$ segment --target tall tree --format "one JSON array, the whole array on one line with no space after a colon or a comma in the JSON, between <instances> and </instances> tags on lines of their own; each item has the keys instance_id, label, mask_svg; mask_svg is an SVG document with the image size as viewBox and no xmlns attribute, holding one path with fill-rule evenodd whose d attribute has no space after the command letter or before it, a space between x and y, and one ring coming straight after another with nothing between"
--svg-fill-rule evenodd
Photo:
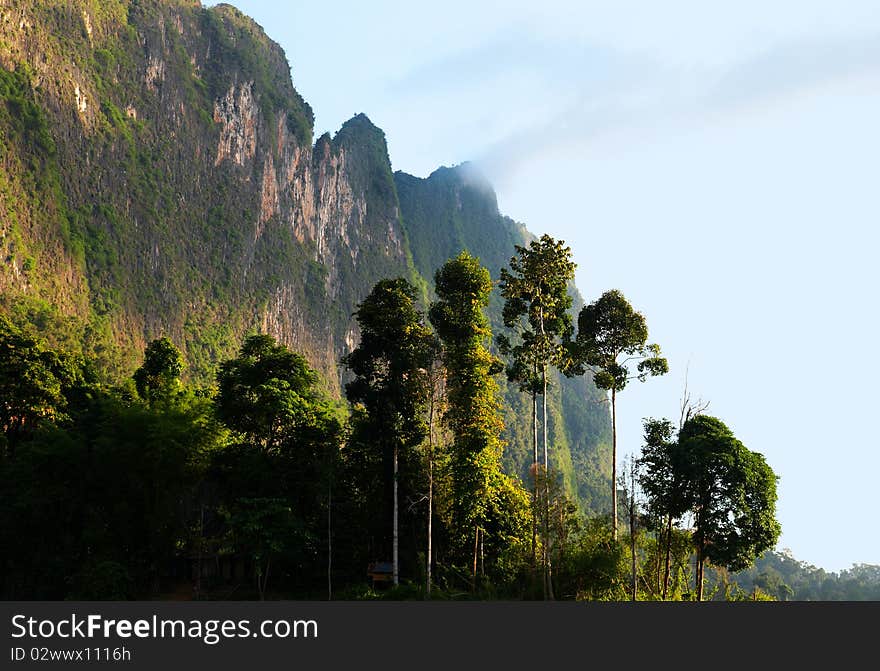
<instances>
[{"instance_id":1,"label":"tall tree","mask_svg":"<svg viewBox=\"0 0 880 671\"><path fill-rule=\"evenodd\" d=\"M482 546L491 563L520 532L526 517L522 514L520 490L510 478L502 473L500 463L503 444L501 437L503 429L497 383L493 377L503 370L503 364L490 353L487 346L491 339L491 329L484 313L492 287L489 272L469 253L463 252L439 269L435 275L435 289L438 299L430 308L429 315L443 346L443 359L447 372L447 408L444 418L452 435L450 462L452 486L452 532L458 559L471 558L472 580L476 577L478 555Z\"/></svg>"},{"instance_id":2,"label":"tall tree","mask_svg":"<svg viewBox=\"0 0 880 671\"><path fill-rule=\"evenodd\" d=\"M762 553L774 545L780 533L780 526L775 517L777 477L762 455L748 450L719 419L704 415L699 415L686 421L679 434L680 459L675 462L682 472L681 485L687 494L694 521L693 539L697 557L696 587L698 600L702 600L704 565L707 560L733 571L744 569Z\"/></svg>"},{"instance_id":3,"label":"tall tree","mask_svg":"<svg viewBox=\"0 0 880 671\"><path fill-rule=\"evenodd\" d=\"M594 302L583 307L578 316L578 331L576 339L569 347L571 358L565 373L571 375L582 374L589 368L594 374L593 378L597 388L611 391L612 429L612 475L611 479L612 533L613 539L617 541L618 519L617 467L616 396L633 379L644 381L650 376L662 375L668 372L668 361L661 355L659 345L647 344L648 330L644 316L633 308L619 290L609 290ZM633 362L637 362L637 374L631 376L629 366Z\"/></svg>"},{"instance_id":4,"label":"tall tree","mask_svg":"<svg viewBox=\"0 0 880 671\"><path fill-rule=\"evenodd\" d=\"M518 334L519 342L513 343L505 334L497 338L500 351L511 359L507 371L509 380L519 382L520 390L529 393L532 401L534 475L533 500L537 499L538 438L537 423L537 395L541 397L543 440L543 470L548 471L547 378L548 367L560 364L564 357L563 342L571 336L572 322L569 311L573 301L567 289L573 279L576 265L571 259L571 248L545 234L539 240L531 242L528 247L517 245L507 268L501 269L500 282L501 293L505 300L503 311L504 324ZM552 592L547 552L549 512L544 509L544 555L545 588Z\"/></svg>"},{"instance_id":5,"label":"tall tree","mask_svg":"<svg viewBox=\"0 0 880 671\"><path fill-rule=\"evenodd\" d=\"M361 331L360 344L342 360L355 376L346 386L346 395L351 402L362 404L368 417L373 435L392 456L392 568L394 585L399 583L399 497L398 486L400 451L411 451L422 443L428 432L425 413L430 393L430 371L436 348L435 339L416 306L416 289L403 278L380 280L354 313Z\"/></svg>"},{"instance_id":6,"label":"tall tree","mask_svg":"<svg viewBox=\"0 0 880 671\"><path fill-rule=\"evenodd\" d=\"M267 335L253 335L246 338L236 358L223 362L217 374L219 391L214 401L216 415L231 430L232 444L214 457L214 468L220 483L228 524L236 538L242 537L245 522L249 524L261 520L271 525L284 518L275 502L296 517L289 523L302 530L297 547L289 545L272 560L273 566L279 560L286 561L292 575L307 575L303 568L317 566L319 552L316 539L324 537L331 481L338 462L342 431L339 409L321 388L319 376L302 357ZM262 504L252 505L253 501L269 503L270 515Z\"/></svg>"}]
</instances>

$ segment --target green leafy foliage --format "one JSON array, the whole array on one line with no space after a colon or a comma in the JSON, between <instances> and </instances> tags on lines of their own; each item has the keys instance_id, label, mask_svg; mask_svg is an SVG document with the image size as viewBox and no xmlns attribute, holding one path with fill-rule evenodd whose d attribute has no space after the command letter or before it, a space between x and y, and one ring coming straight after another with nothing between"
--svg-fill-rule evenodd
<instances>
[{"instance_id":1,"label":"green leafy foliage","mask_svg":"<svg viewBox=\"0 0 880 671\"><path fill-rule=\"evenodd\" d=\"M4 121L10 125L13 132L18 134L23 144L34 149L33 155L35 162L34 167L41 170L44 162L55 157L57 151L55 143L50 133L46 118L33 96L30 79L25 68L12 71L0 68L0 99L5 105Z\"/></svg>"},{"instance_id":2,"label":"green leafy foliage","mask_svg":"<svg viewBox=\"0 0 880 671\"><path fill-rule=\"evenodd\" d=\"M704 564L707 560L720 567L735 571L746 568L759 556L774 545L780 533L780 526L775 516L777 477L761 455L745 448L724 423L714 417L698 414L686 420L674 441L672 425L667 421L649 420L645 422L646 445L641 462L643 470L640 481L648 498L648 511L666 522L668 545L674 519L688 513L693 517L693 544L696 551L696 591L698 601L703 598Z\"/></svg>"},{"instance_id":3,"label":"green leafy foliage","mask_svg":"<svg viewBox=\"0 0 880 671\"><path fill-rule=\"evenodd\" d=\"M4 450L12 457L18 444L45 423L66 420L67 400L65 392L81 380L81 373L77 368L76 362L49 349L32 337L24 333L4 317L0 315L0 429Z\"/></svg>"},{"instance_id":4,"label":"green leafy foliage","mask_svg":"<svg viewBox=\"0 0 880 671\"><path fill-rule=\"evenodd\" d=\"M695 517L694 539L700 557L705 557L717 565L736 570L743 569L765 550L775 545L781 529L775 518L776 490L776 476L760 454L749 451L733 435L729 428L716 418L699 415L685 422L679 436L679 449L683 452L679 464L683 470L682 487L686 492Z\"/></svg>"},{"instance_id":5,"label":"green leafy foliage","mask_svg":"<svg viewBox=\"0 0 880 671\"><path fill-rule=\"evenodd\" d=\"M168 575L186 528L181 506L190 499L219 435L209 416L210 407L196 398L181 399L179 403L151 409L133 400L130 395L82 383L66 392L68 421L42 427L0 466L2 495L11 508L0 526L0 554L8 559L6 589L30 598L121 598L153 591L160 576ZM98 572L110 566L116 567L102 580Z\"/></svg>"},{"instance_id":6,"label":"green leafy foliage","mask_svg":"<svg viewBox=\"0 0 880 671\"><path fill-rule=\"evenodd\" d=\"M530 519L523 511L526 499L521 490L515 495L518 488L500 470L503 425L497 386L493 376L501 372L503 366L486 348L492 337L489 323L483 311L487 304L492 285L488 271L480 265L479 260L464 251L439 269L435 276L435 290L438 300L431 305L429 316L443 346L443 360L447 371L448 407L444 417L452 435L450 455L451 499L451 531L457 561L463 564L473 557L481 532L489 539L489 564L493 564L504 551L511 537L522 537L522 524Z\"/></svg>"},{"instance_id":7,"label":"green leafy foliage","mask_svg":"<svg viewBox=\"0 0 880 671\"><path fill-rule=\"evenodd\" d=\"M516 254L510 259L509 268L501 268L500 293L505 299L502 315L505 326L513 329L519 340L515 343L505 334L499 334L496 339L501 353L509 357L510 363L507 368L508 379L519 385L520 390L530 394L533 408L533 471L537 476L539 459L537 396L541 396L543 439L543 467L545 471L549 468L548 422L547 409L548 368L564 366L564 341L570 339L572 329L569 311L573 302L567 288L573 280L576 266L571 259L571 248L545 234L537 241L532 241L528 247L515 245ZM550 595L549 562L546 547L549 542L549 509L542 512L545 550L543 560L546 590ZM538 485L534 480L533 500L538 499Z\"/></svg>"},{"instance_id":8,"label":"green leafy foliage","mask_svg":"<svg viewBox=\"0 0 880 671\"><path fill-rule=\"evenodd\" d=\"M416 289L403 278L380 281L360 304L355 314L361 333L360 344L342 360L356 377L346 385L346 394L350 401L363 404L375 429L376 436L382 436L382 442L395 443L404 448L417 446L425 438L427 427L424 417L428 390L427 372L435 355L436 347L434 340L415 304Z\"/></svg>"},{"instance_id":9,"label":"green leafy foliage","mask_svg":"<svg viewBox=\"0 0 880 671\"><path fill-rule=\"evenodd\" d=\"M180 377L184 367L184 361L179 350L170 339L164 337L150 342L145 350L144 361L141 367L136 370L133 377L138 393L145 400L150 400L167 397L176 391L180 382Z\"/></svg>"},{"instance_id":10,"label":"green leafy foliage","mask_svg":"<svg viewBox=\"0 0 880 671\"><path fill-rule=\"evenodd\" d=\"M631 377L628 362L637 360L638 379L644 382L648 376L662 375L669 371L667 360L660 355L660 347L655 344L647 344L648 330L644 316L634 310L619 290L608 290L598 299L582 308L578 316L578 332L575 340L567 343L569 358L564 367L567 375L581 375L591 369L596 388L611 390L612 427L611 490L612 525L613 533L616 540L618 525L617 469L616 393L624 389Z\"/></svg>"},{"instance_id":11,"label":"green leafy foliage","mask_svg":"<svg viewBox=\"0 0 880 671\"><path fill-rule=\"evenodd\" d=\"M248 337L241 347L238 358L223 362L217 375L218 389L216 404L218 417L243 439L267 452L278 451L298 432L316 424L315 412L321 412L321 397L316 387L319 378L302 356L277 343L270 335L254 335Z\"/></svg>"},{"instance_id":12,"label":"green leafy foliage","mask_svg":"<svg viewBox=\"0 0 880 671\"><path fill-rule=\"evenodd\" d=\"M360 492L372 492L375 497L369 503L386 513L382 516L393 521L384 528L391 531L392 544L383 543L385 556L393 559L395 584L399 574L399 496L410 496L416 490L421 463L415 451L428 435L427 410L431 392L429 373L437 352L437 344L415 304L416 289L403 278L381 280L359 305L355 314L361 335L360 344L342 360L355 377L346 384L346 395L351 402L362 406L364 410L355 426L355 446L362 454L363 463L373 466L355 474ZM377 491L363 480L377 476L386 485ZM390 534L386 532L379 535L386 540Z\"/></svg>"},{"instance_id":13,"label":"green leafy foliage","mask_svg":"<svg viewBox=\"0 0 880 671\"><path fill-rule=\"evenodd\" d=\"M214 533L206 537L224 553L247 557L259 597L265 599L270 570L277 580L304 590L311 582L311 575L321 559L320 539L325 537L324 526L329 501L328 492L338 468L344 420L337 406L321 391L319 375L309 367L304 358L266 335L247 336L236 358L221 363L217 376L218 388L214 403L217 416L230 431L230 443L213 456L209 480L217 490L217 519Z\"/></svg>"},{"instance_id":14,"label":"green leafy foliage","mask_svg":"<svg viewBox=\"0 0 880 671\"><path fill-rule=\"evenodd\" d=\"M501 352L511 359L507 377L520 385L521 391L545 395L546 370L548 366L561 366L564 361L563 339L570 338L572 330L570 311L572 300L567 288L573 280L576 265L571 261L571 249L545 234L539 241L532 241L528 247L515 245L516 255L510 259L510 267L501 269L500 289L505 301L502 314L505 327L514 329L520 340L516 344L504 333L497 338Z\"/></svg>"},{"instance_id":15,"label":"green leafy foliage","mask_svg":"<svg viewBox=\"0 0 880 671\"><path fill-rule=\"evenodd\" d=\"M758 589L780 601L880 601L880 566L867 564L855 564L851 567L837 572L830 572L797 559L788 551L779 552L767 551L758 558L752 566L730 576L730 580L748 595Z\"/></svg>"},{"instance_id":16,"label":"green leafy foliage","mask_svg":"<svg viewBox=\"0 0 880 671\"><path fill-rule=\"evenodd\" d=\"M231 510L220 509L228 529L227 541L230 551L241 553L249 557L253 564L255 583L261 600L265 599L266 591L273 562L300 553L307 545L301 520L297 518L286 499L266 498L242 498L237 500Z\"/></svg>"},{"instance_id":17,"label":"green leafy foliage","mask_svg":"<svg viewBox=\"0 0 880 671\"><path fill-rule=\"evenodd\" d=\"M593 369L596 387L620 392L633 377L627 363L621 359L638 361L636 378L643 382L648 376L660 375L668 372L668 364L656 344L646 344L648 333L646 322L642 314L634 310L622 293L616 290L609 290L594 302L583 307L578 317L578 330L576 340L570 346L572 373L582 374L585 368Z\"/></svg>"}]
</instances>

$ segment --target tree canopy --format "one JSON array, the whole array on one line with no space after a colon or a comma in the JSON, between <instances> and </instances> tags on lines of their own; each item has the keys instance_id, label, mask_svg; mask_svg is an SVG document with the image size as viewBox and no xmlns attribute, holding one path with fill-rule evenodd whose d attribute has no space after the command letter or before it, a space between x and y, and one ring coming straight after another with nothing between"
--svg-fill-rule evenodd
<instances>
[{"instance_id":1,"label":"tree canopy","mask_svg":"<svg viewBox=\"0 0 880 671\"><path fill-rule=\"evenodd\" d=\"M685 422L676 440L672 440L671 423L655 420L646 422L646 447L642 461L644 470L641 482L649 499L649 508L670 519L690 514L693 520L693 542L697 558L696 597L702 599L704 566L706 560L732 571L744 569L766 550L773 547L781 531L775 515L777 477L761 455L747 449L721 420L707 415L696 415Z\"/></svg>"},{"instance_id":2,"label":"tree canopy","mask_svg":"<svg viewBox=\"0 0 880 671\"><path fill-rule=\"evenodd\" d=\"M661 354L659 346L655 344L647 344L648 330L644 316L633 308L619 290L608 290L599 299L583 307L578 315L578 332L575 340L568 343L569 358L566 365L566 374L571 375L584 374L588 369L592 371L594 383L598 388L611 390L612 429L612 458L611 491L612 523L613 537L617 538L618 519L616 394L625 388L629 380L636 378L643 382L650 376L661 375L668 372L668 362ZM630 362L636 362L637 374L631 377Z\"/></svg>"},{"instance_id":3,"label":"tree canopy","mask_svg":"<svg viewBox=\"0 0 880 671\"><path fill-rule=\"evenodd\" d=\"M178 387L184 364L182 354L169 338L163 337L151 341L145 350L144 357L144 362L141 367L136 370L133 377L138 393L143 399L148 400L169 395Z\"/></svg>"}]
</instances>

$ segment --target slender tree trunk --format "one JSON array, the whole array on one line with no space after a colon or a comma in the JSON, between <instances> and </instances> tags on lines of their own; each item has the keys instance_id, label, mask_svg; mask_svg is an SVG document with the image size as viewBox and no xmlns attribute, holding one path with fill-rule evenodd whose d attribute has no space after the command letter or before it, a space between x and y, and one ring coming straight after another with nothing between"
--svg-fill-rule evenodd
<instances>
[{"instance_id":1,"label":"slender tree trunk","mask_svg":"<svg viewBox=\"0 0 880 671\"><path fill-rule=\"evenodd\" d=\"M393 528L392 551L392 564L393 586L399 585L399 577L398 548L399 544L398 525L398 447L395 443L393 455Z\"/></svg>"},{"instance_id":2,"label":"slender tree trunk","mask_svg":"<svg viewBox=\"0 0 880 671\"><path fill-rule=\"evenodd\" d=\"M611 485L612 507L612 537L615 542L618 538L618 512L617 489L617 474L616 459L617 451L616 428L616 389L612 386L611 396L612 402L612 472Z\"/></svg>"},{"instance_id":3,"label":"slender tree trunk","mask_svg":"<svg viewBox=\"0 0 880 671\"><path fill-rule=\"evenodd\" d=\"M265 601L265 596L266 588L268 580L271 563L271 557L267 558L265 574L263 574L262 579L258 572L257 577L257 584L259 596L261 601Z\"/></svg>"},{"instance_id":4,"label":"slender tree trunk","mask_svg":"<svg viewBox=\"0 0 880 671\"><path fill-rule=\"evenodd\" d=\"M264 599L265 595L271 566L271 555L267 560L266 569L263 582L263 588L262 590Z\"/></svg>"},{"instance_id":5,"label":"slender tree trunk","mask_svg":"<svg viewBox=\"0 0 880 671\"><path fill-rule=\"evenodd\" d=\"M327 545L328 549L327 574L328 601L332 601L332 483L328 483L328 496L327 519Z\"/></svg>"},{"instance_id":6,"label":"slender tree trunk","mask_svg":"<svg viewBox=\"0 0 880 671\"><path fill-rule=\"evenodd\" d=\"M703 571L704 563L702 541L697 546L697 572L696 581L697 601L701 603L703 595Z\"/></svg>"},{"instance_id":7,"label":"slender tree trunk","mask_svg":"<svg viewBox=\"0 0 880 671\"><path fill-rule=\"evenodd\" d=\"M631 493L630 502L630 512L629 517L630 537L631 559L631 569L632 577L631 598L632 601L637 601L637 564L636 541L636 518L634 494Z\"/></svg>"},{"instance_id":8,"label":"slender tree trunk","mask_svg":"<svg viewBox=\"0 0 880 671\"><path fill-rule=\"evenodd\" d=\"M656 595L662 595L663 584L662 573L662 559L664 544L663 545L664 529L662 526L657 529L657 545L654 560L654 573L655 583L653 589Z\"/></svg>"},{"instance_id":9,"label":"slender tree trunk","mask_svg":"<svg viewBox=\"0 0 880 671\"><path fill-rule=\"evenodd\" d=\"M548 454L548 437L547 414L547 406L546 402L547 388L546 365L542 365L541 375L542 383L542 418L543 440L544 462L545 473L549 473ZM545 488L548 488L548 483L545 479Z\"/></svg>"},{"instance_id":10,"label":"slender tree trunk","mask_svg":"<svg viewBox=\"0 0 880 671\"><path fill-rule=\"evenodd\" d=\"M433 405L432 403L429 431L428 487L427 516L427 539L426 562L426 598L430 599L431 595L432 579L432 522L433 500Z\"/></svg>"},{"instance_id":11,"label":"slender tree trunk","mask_svg":"<svg viewBox=\"0 0 880 671\"><path fill-rule=\"evenodd\" d=\"M672 515L670 514L667 518L666 540L665 551L665 564L663 586L663 598L665 601L668 597L668 593L670 577L671 546L672 544Z\"/></svg>"},{"instance_id":12,"label":"slender tree trunk","mask_svg":"<svg viewBox=\"0 0 880 671\"><path fill-rule=\"evenodd\" d=\"M532 500L533 504L532 527L532 567L534 572L536 569L536 561L537 557L536 552L537 518L536 519L538 498L538 449L537 394L533 389L532 394L532 422L533 444L533 485Z\"/></svg>"},{"instance_id":13,"label":"slender tree trunk","mask_svg":"<svg viewBox=\"0 0 880 671\"><path fill-rule=\"evenodd\" d=\"M475 539L473 557L471 592L475 592L476 584L477 567L478 555L480 532L479 526L475 526Z\"/></svg>"},{"instance_id":14,"label":"slender tree trunk","mask_svg":"<svg viewBox=\"0 0 880 671\"><path fill-rule=\"evenodd\" d=\"M426 574L426 595L429 600L431 596L432 580L432 524L433 502L433 460L429 464L429 490L428 494L427 545Z\"/></svg>"},{"instance_id":15,"label":"slender tree trunk","mask_svg":"<svg viewBox=\"0 0 880 671\"><path fill-rule=\"evenodd\" d=\"M549 526L549 508L550 504L549 493L548 435L547 416L547 405L546 401L547 391L546 364L542 364L541 372L542 388L542 425L543 433L544 471L545 508L544 513L544 569L546 585L546 595L549 600L554 600L552 581L552 574Z\"/></svg>"},{"instance_id":16,"label":"slender tree trunk","mask_svg":"<svg viewBox=\"0 0 880 671\"><path fill-rule=\"evenodd\" d=\"M197 572L195 590L195 599L199 601L201 597L202 575L203 543L204 535L204 504L200 504L200 509L199 532L198 543Z\"/></svg>"},{"instance_id":17,"label":"slender tree trunk","mask_svg":"<svg viewBox=\"0 0 880 671\"><path fill-rule=\"evenodd\" d=\"M428 489L427 512L427 537L426 560L426 599L430 599L432 586L433 522L433 471L435 451L435 416L439 410L436 408L438 395L443 393L440 385L443 377L432 377L429 398L428 455ZM438 373L434 369L434 374Z\"/></svg>"}]
</instances>

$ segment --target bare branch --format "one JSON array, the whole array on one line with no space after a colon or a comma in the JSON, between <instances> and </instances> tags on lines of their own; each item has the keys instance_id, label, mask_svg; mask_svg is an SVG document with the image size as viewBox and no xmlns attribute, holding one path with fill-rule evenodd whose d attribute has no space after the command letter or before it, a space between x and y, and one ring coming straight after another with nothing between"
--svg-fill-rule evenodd
<instances>
[{"instance_id":1,"label":"bare branch","mask_svg":"<svg viewBox=\"0 0 880 671\"><path fill-rule=\"evenodd\" d=\"M423 495L414 500L412 497L408 497L409 503L407 507L408 512L413 512L417 505L428 500L428 495Z\"/></svg>"},{"instance_id":2,"label":"bare branch","mask_svg":"<svg viewBox=\"0 0 880 671\"><path fill-rule=\"evenodd\" d=\"M685 374L685 382L682 397L680 403L680 417L679 430L681 430L687 421L703 413L709 407L710 401L704 401L700 398L693 402L688 386L689 366L689 361L687 362Z\"/></svg>"}]
</instances>

